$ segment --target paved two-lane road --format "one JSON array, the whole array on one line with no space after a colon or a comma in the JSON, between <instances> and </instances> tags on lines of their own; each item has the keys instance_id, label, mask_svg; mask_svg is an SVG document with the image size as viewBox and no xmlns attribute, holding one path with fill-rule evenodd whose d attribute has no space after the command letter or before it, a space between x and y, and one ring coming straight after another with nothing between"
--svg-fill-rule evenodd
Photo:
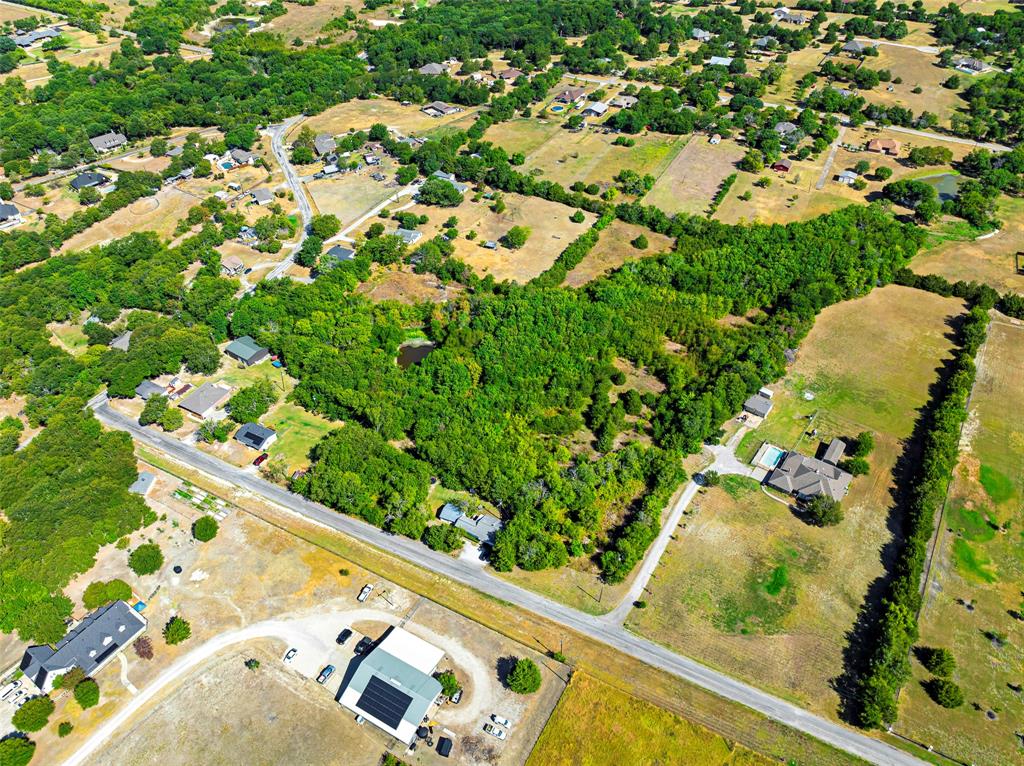
<instances>
[{"instance_id":1,"label":"paved two-lane road","mask_svg":"<svg viewBox=\"0 0 1024 766\"><path fill-rule=\"evenodd\" d=\"M726 698L747 706L773 719L849 753L881 766L922 766L923 762L904 752L862 733L828 720L633 634L612 621L586 614L504 581L478 565L433 551L417 541L388 534L355 518L339 514L267 481L249 470L231 465L161 432L143 427L112 409L101 396L92 404L97 416L107 426L128 432L138 441L187 466L264 498L289 511L400 557L414 564L541 616Z\"/></svg>"}]
</instances>

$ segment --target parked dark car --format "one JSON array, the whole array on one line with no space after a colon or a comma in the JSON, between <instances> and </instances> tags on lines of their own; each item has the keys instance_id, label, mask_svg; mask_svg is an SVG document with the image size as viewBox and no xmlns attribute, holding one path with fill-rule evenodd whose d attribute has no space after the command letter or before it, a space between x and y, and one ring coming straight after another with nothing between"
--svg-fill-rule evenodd
<instances>
[{"instance_id":1,"label":"parked dark car","mask_svg":"<svg viewBox=\"0 0 1024 766\"><path fill-rule=\"evenodd\" d=\"M361 655L368 651L373 644L373 639L364 636L356 645L354 651L355 655Z\"/></svg>"},{"instance_id":2,"label":"parked dark car","mask_svg":"<svg viewBox=\"0 0 1024 766\"><path fill-rule=\"evenodd\" d=\"M344 628L339 634L336 640L337 645L343 645L350 639L353 634L352 630L348 628Z\"/></svg>"},{"instance_id":3,"label":"parked dark car","mask_svg":"<svg viewBox=\"0 0 1024 766\"><path fill-rule=\"evenodd\" d=\"M253 465L258 467L268 459L269 455L268 453L263 453L253 460Z\"/></svg>"},{"instance_id":4,"label":"parked dark car","mask_svg":"<svg viewBox=\"0 0 1024 766\"><path fill-rule=\"evenodd\" d=\"M321 672L317 679L318 684L325 684L330 677L333 673L336 668L332 665L327 665Z\"/></svg>"}]
</instances>

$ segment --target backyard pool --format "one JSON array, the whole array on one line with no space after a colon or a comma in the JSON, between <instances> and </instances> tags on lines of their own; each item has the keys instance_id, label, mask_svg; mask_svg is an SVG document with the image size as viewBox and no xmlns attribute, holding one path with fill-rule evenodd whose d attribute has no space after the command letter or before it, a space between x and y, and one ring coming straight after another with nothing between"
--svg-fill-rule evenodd
<instances>
[{"instance_id":1,"label":"backyard pool","mask_svg":"<svg viewBox=\"0 0 1024 766\"><path fill-rule=\"evenodd\" d=\"M565 106L560 104L554 104L549 107L551 112L556 113L560 113L565 111Z\"/></svg>"},{"instance_id":2,"label":"backyard pool","mask_svg":"<svg viewBox=\"0 0 1024 766\"><path fill-rule=\"evenodd\" d=\"M769 470L774 469L783 457L785 455L785 451L775 445L765 442L759 449L752 462L755 466Z\"/></svg>"}]
</instances>

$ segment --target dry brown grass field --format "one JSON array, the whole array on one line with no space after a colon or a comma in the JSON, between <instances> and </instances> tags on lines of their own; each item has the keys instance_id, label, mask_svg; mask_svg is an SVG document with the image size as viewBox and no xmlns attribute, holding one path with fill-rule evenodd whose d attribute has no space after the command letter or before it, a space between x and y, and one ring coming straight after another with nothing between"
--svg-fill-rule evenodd
<instances>
[{"instance_id":1,"label":"dry brown grass field","mask_svg":"<svg viewBox=\"0 0 1024 766\"><path fill-rule=\"evenodd\" d=\"M422 135L455 122L465 121L468 116L470 124L476 111L471 108L447 117L433 118L420 111L420 105L414 104L404 106L386 97L366 100L354 100L334 106L295 125L287 136L287 141L294 140L302 126L307 125L318 133L324 132L338 135L357 130L367 130L375 123L382 123L407 135Z\"/></svg>"},{"instance_id":2,"label":"dry brown grass field","mask_svg":"<svg viewBox=\"0 0 1024 766\"><path fill-rule=\"evenodd\" d=\"M638 225L630 224L617 220L601 232L598 243L566 277L563 284L570 287L579 287L622 265L627 261L655 255L671 250L674 243L671 238L650 231ZM641 233L647 238L649 245L646 250L638 250L630 243Z\"/></svg>"},{"instance_id":3,"label":"dry brown grass field","mask_svg":"<svg viewBox=\"0 0 1024 766\"><path fill-rule=\"evenodd\" d=\"M463 292L464 288L457 283L442 284L434 274L415 274L408 266L383 268L375 267L370 279L360 284L356 291L376 302L391 300L409 304L425 302L442 302L453 299Z\"/></svg>"},{"instance_id":4,"label":"dry brown grass field","mask_svg":"<svg viewBox=\"0 0 1024 766\"><path fill-rule=\"evenodd\" d=\"M1022 546L1022 500L1024 496L1024 364L1020 351L1024 342L1024 324L995 315L977 362L978 371L961 446L960 457L938 534L938 543L920 622L920 646L949 648L955 655L957 666L952 678L962 687L967 703L951 711L932 702L921 684L931 676L914 660L914 677L902 694L897 730L978 766L1024 763L1018 737L1020 694L1014 691L1024 659L1024 623L1011 615L1021 612L1021 584L1024 573Z\"/></svg>"},{"instance_id":5,"label":"dry brown grass field","mask_svg":"<svg viewBox=\"0 0 1024 766\"><path fill-rule=\"evenodd\" d=\"M876 442L869 475L855 479L843 504L845 518L838 527L821 529L806 524L784 503L768 497L751 479L727 476L721 485L698 496L650 585L647 610L634 610L628 623L632 629L674 649L826 715L835 716L839 702L829 682L842 674L847 631L852 627L870 583L884 572L878 553L891 536L887 523L891 505L892 470L951 345L950 320L962 310L962 302L892 285L824 311L801 346L797 360L783 380L774 386L776 407L761 426L743 438L736 454L748 460L763 441L813 455L821 439L873 431ZM819 430L816 437L806 435L811 427Z\"/></svg>"},{"instance_id":6,"label":"dry brown grass field","mask_svg":"<svg viewBox=\"0 0 1024 766\"><path fill-rule=\"evenodd\" d=\"M200 201L194 197L172 187L164 187L156 195L138 200L127 207L117 211L109 218L94 225L65 242L61 249L64 252L83 249L124 237L138 231L155 231L161 238L170 239L179 220L186 216L189 209Z\"/></svg>"},{"instance_id":7,"label":"dry brown grass field","mask_svg":"<svg viewBox=\"0 0 1024 766\"><path fill-rule=\"evenodd\" d=\"M1024 294L1024 273L1015 271L1014 254L1024 250L1024 202L1018 199L1002 197L997 206L997 216L1003 223L996 234L971 241L944 241L924 251L915 258L912 264L913 271L923 274L938 274L952 281L962 280L983 282L1001 291L1010 290Z\"/></svg>"},{"instance_id":8,"label":"dry brown grass field","mask_svg":"<svg viewBox=\"0 0 1024 766\"><path fill-rule=\"evenodd\" d=\"M726 140L716 145L711 144L707 135L694 135L675 157L643 201L656 206L670 214L680 212L699 215L705 212L723 180L736 171L735 164L744 156L744 149L734 141Z\"/></svg>"}]
</instances>

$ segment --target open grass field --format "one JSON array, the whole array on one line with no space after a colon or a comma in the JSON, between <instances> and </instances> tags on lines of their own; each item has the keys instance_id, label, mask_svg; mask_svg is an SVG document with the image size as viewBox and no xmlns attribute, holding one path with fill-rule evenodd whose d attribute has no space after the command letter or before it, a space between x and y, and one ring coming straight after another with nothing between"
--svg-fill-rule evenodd
<instances>
[{"instance_id":1,"label":"open grass field","mask_svg":"<svg viewBox=\"0 0 1024 766\"><path fill-rule=\"evenodd\" d=\"M529 155L541 148L544 144L565 132L561 125L561 119L557 114L547 119L541 119L534 117L513 119L491 126L486 133L486 139L503 148L510 154L518 152Z\"/></svg>"},{"instance_id":2,"label":"open grass field","mask_svg":"<svg viewBox=\"0 0 1024 766\"><path fill-rule=\"evenodd\" d=\"M119 41L109 39L103 32L98 35L69 26L61 26L61 33L69 42L68 47L53 53L47 53L37 46L26 51L28 55L15 70L0 77L0 81L14 76L19 77L31 88L42 84L51 78L47 67L48 58L53 55L59 62L80 67L92 64L104 65L108 63L112 54L119 49Z\"/></svg>"},{"instance_id":3,"label":"open grass field","mask_svg":"<svg viewBox=\"0 0 1024 766\"><path fill-rule=\"evenodd\" d=\"M295 138L302 126L307 125L318 133L342 134L356 130L367 130L375 123L382 123L407 135L421 135L439 127L461 119L474 113L473 108L442 118L433 118L420 111L420 105L414 104L403 106L397 102L386 98L376 98L367 100L355 100L334 106L295 125L286 137L289 142Z\"/></svg>"},{"instance_id":4,"label":"open grass field","mask_svg":"<svg viewBox=\"0 0 1024 766\"><path fill-rule=\"evenodd\" d=\"M894 90L890 93L885 82L867 92L866 99L871 102L887 106L899 105L911 109L916 115L926 110L937 115L941 126L949 126L951 117L958 107L965 103L958 95L958 91L940 86L954 71L939 66L936 54L922 52L916 49L879 44L877 57L867 59L867 66L873 69L889 69L894 77L902 77L902 83L893 85ZM961 82L965 86L971 82L971 77L962 77ZM914 88L920 86L922 93L913 93Z\"/></svg>"},{"instance_id":5,"label":"open grass field","mask_svg":"<svg viewBox=\"0 0 1024 766\"><path fill-rule=\"evenodd\" d=\"M817 47L810 46L801 50L792 52L788 54L783 73L777 82L766 89L765 99L771 101L794 105L794 96L798 82L808 73L816 72L828 49L824 47Z\"/></svg>"},{"instance_id":6,"label":"open grass field","mask_svg":"<svg viewBox=\"0 0 1024 766\"><path fill-rule=\"evenodd\" d=\"M164 187L155 196L143 198L116 212L109 218L94 225L65 242L61 249L64 252L83 249L124 237L136 231L153 231L163 238L170 239L179 220L187 215L188 210L201 201L196 198L172 187Z\"/></svg>"},{"instance_id":7,"label":"open grass field","mask_svg":"<svg viewBox=\"0 0 1024 766\"><path fill-rule=\"evenodd\" d=\"M1024 200L1003 196L997 204L997 216L1002 222L1000 229L995 235L971 241L941 241L920 253L913 261L912 267L915 272L923 274L938 274L952 281L962 280L983 282L1000 291L1014 291L1024 294L1024 273L1015 272L1014 257L1017 252L1024 250Z\"/></svg>"},{"instance_id":8,"label":"open grass field","mask_svg":"<svg viewBox=\"0 0 1024 766\"><path fill-rule=\"evenodd\" d=\"M612 185L612 178L622 169L632 169L641 175L650 174L658 179L687 141L687 137L658 134L643 134L635 136L636 145L632 147L613 146L615 136L588 128L578 133L559 128L550 139L527 155L525 168L544 179L558 182L566 186L578 181L608 185Z\"/></svg>"},{"instance_id":9,"label":"open grass field","mask_svg":"<svg viewBox=\"0 0 1024 766\"><path fill-rule=\"evenodd\" d=\"M408 266L383 268L375 267L369 279L358 286L357 291L376 302L393 300L409 304L424 302L443 302L454 298L463 292L464 288L460 284L453 282L445 285L433 274L416 274Z\"/></svg>"},{"instance_id":10,"label":"open grass field","mask_svg":"<svg viewBox=\"0 0 1024 766\"><path fill-rule=\"evenodd\" d=\"M676 715L618 690L582 673L576 673L563 694L528 761L526 766L597 766L607 764L684 764L691 766L768 766L772 761Z\"/></svg>"},{"instance_id":11,"label":"open grass field","mask_svg":"<svg viewBox=\"0 0 1024 766\"><path fill-rule=\"evenodd\" d=\"M950 490L921 620L919 645L951 649L958 665L953 677L963 690L967 703L952 711L934 704L920 684L930 677L924 667L914 661L915 676L902 695L898 730L977 766L1024 763L1019 739L1021 696L1011 685L1020 683L1020 672L1024 659L1024 622L1011 616L1023 612L1021 586L1024 581L1024 389L1024 361L1019 353L1024 343L1024 326L996 315L978 359L978 372L961 446L961 456Z\"/></svg>"},{"instance_id":12,"label":"open grass field","mask_svg":"<svg viewBox=\"0 0 1024 766\"><path fill-rule=\"evenodd\" d=\"M18 6L11 4L0 5L0 24L32 16L39 16L48 17L45 11L25 6Z\"/></svg>"},{"instance_id":13,"label":"open grass field","mask_svg":"<svg viewBox=\"0 0 1024 766\"><path fill-rule=\"evenodd\" d=\"M283 458L287 465L289 473L297 469L309 467L308 453L324 436L339 425L319 416L313 414L296 405L289 403L281 403L270 411L262 420L263 424L277 431L278 439L268 450L272 458Z\"/></svg>"},{"instance_id":14,"label":"open grass field","mask_svg":"<svg viewBox=\"0 0 1024 766\"><path fill-rule=\"evenodd\" d=\"M51 333L51 342L73 355L77 355L85 352L88 346L88 338L83 331L82 326L77 323L51 323L47 326Z\"/></svg>"},{"instance_id":15,"label":"open grass field","mask_svg":"<svg viewBox=\"0 0 1024 766\"><path fill-rule=\"evenodd\" d=\"M370 177L370 171L364 169L355 173L347 173L339 177L312 180L306 184L306 189L310 196L316 210L321 214L333 213L339 218L344 228L392 196L398 189L389 183L376 181Z\"/></svg>"},{"instance_id":16,"label":"open grass field","mask_svg":"<svg viewBox=\"0 0 1024 766\"><path fill-rule=\"evenodd\" d=\"M855 479L843 504L845 518L838 527L823 529L809 526L782 503L765 495L751 479L725 476L722 486L704 491L696 499L649 586L648 609L632 611L628 624L634 631L826 715L835 716L839 701L829 682L842 674L846 634L856 619L870 583L884 573L879 553L890 537L887 519L891 504L892 472L940 365L951 349L949 320L962 310L962 302L893 285L825 310L802 345L797 360L784 380L774 385L776 406L762 425L743 438L736 454L747 461L764 441L813 455L821 441L871 430L877 445L870 457L871 473Z\"/></svg>"},{"instance_id":17,"label":"open grass field","mask_svg":"<svg viewBox=\"0 0 1024 766\"><path fill-rule=\"evenodd\" d=\"M734 141L724 141L717 145L710 144L707 136L696 135L691 137L645 197L643 202L659 207L670 215L678 212L700 215L705 213L711 201L724 179L736 171L735 165L743 156L745 150Z\"/></svg>"},{"instance_id":18,"label":"open grass field","mask_svg":"<svg viewBox=\"0 0 1024 766\"><path fill-rule=\"evenodd\" d=\"M482 277L491 274L497 281L510 280L525 283L551 266L562 250L592 224L596 216L587 212L583 222L577 224L568 219L574 210L563 205L538 198L504 193L505 211L499 214L492 211L490 202L486 200L474 202L469 194L458 207L446 208L416 204L405 208L412 214L428 216L430 222L417 228L426 240L442 232L442 225L451 215L457 219L460 236L452 242L455 249L454 256L471 266ZM482 245L489 240L498 241L512 226L527 226L531 231L529 239L520 250L512 250L500 245L493 251ZM466 239L465 234L474 230L478 236L473 240ZM360 228L364 230L378 219L374 218L365 222ZM394 221L385 223L390 232L397 225Z\"/></svg>"},{"instance_id":19,"label":"open grass field","mask_svg":"<svg viewBox=\"0 0 1024 766\"><path fill-rule=\"evenodd\" d=\"M572 287L579 287L622 265L628 261L660 254L671 250L674 243L671 238L648 230L641 226L616 220L602 231L597 244L567 276L563 284ZM649 245L646 250L638 250L630 243L641 233L647 238Z\"/></svg>"}]
</instances>

